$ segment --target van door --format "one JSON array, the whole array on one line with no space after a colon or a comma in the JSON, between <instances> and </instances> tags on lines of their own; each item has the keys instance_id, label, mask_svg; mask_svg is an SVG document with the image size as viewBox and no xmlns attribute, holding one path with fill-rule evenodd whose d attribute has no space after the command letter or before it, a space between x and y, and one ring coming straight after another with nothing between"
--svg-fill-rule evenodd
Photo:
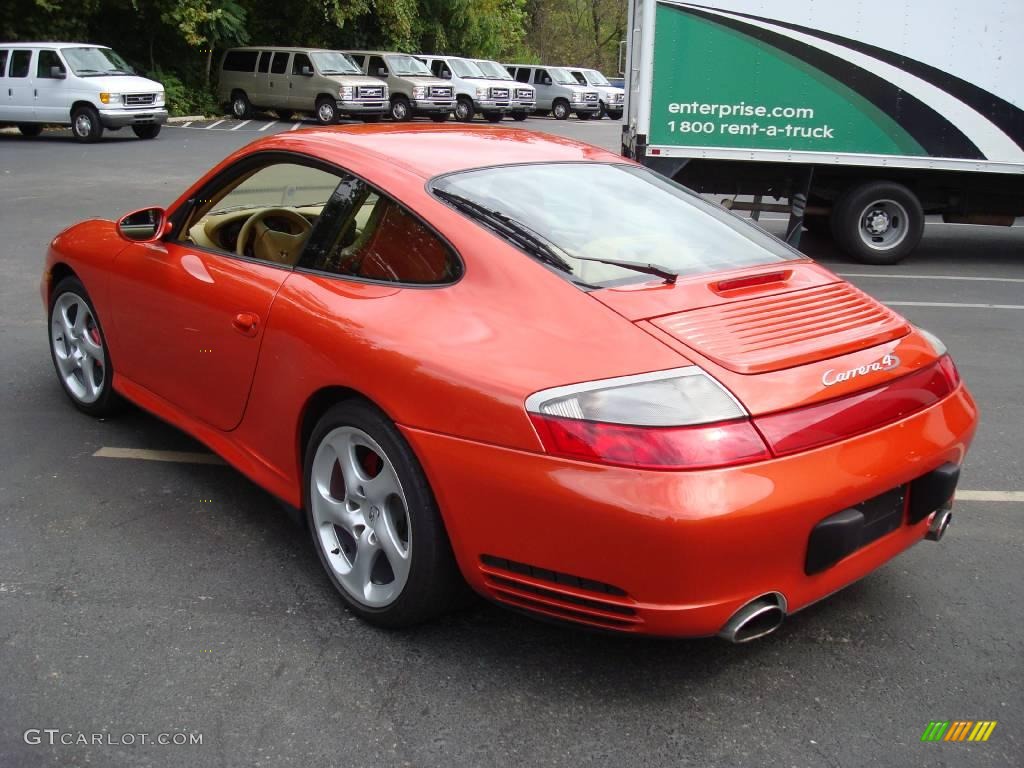
<instances>
[{"instance_id":1,"label":"van door","mask_svg":"<svg viewBox=\"0 0 1024 768\"><path fill-rule=\"evenodd\" d=\"M11 119L8 115L11 100L8 91L7 64L10 57L10 51L7 49L0 49L0 90L0 118L0 122Z\"/></svg>"},{"instance_id":2,"label":"van door","mask_svg":"<svg viewBox=\"0 0 1024 768\"><path fill-rule=\"evenodd\" d=\"M288 104L292 109L302 111L310 111L314 109L318 92L316 77L304 75L304 68L311 72L315 72L309 56L304 53L295 53L292 60L291 73L289 81L289 99ZM335 87L334 96L339 96Z\"/></svg>"},{"instance_id":3,"label":"van door","mask_svg":"<svg viewBox=\"0 0 1024 768\"><path fill-rule=\"evenodd\" d=\"M288 97L289 85L288 67L291 55L289 52L275 51L270 66L270 70L267 81L267 95L264 106L271 108L278 108L289 107Z\"/></svg>"},{"instance_id":4,"label":"van door","mask_svg":"<svg viewBox=\"0 0 1024 768\"><path fill-rule=\"evenodd\" d=\"M31 66L35 53L29 49L12 49L9 57L8 74L4 84L7 106L2 119L14 122L32 122L34 110L34 99L32 91Z\"/></svg>"},{"instance_id":5,"label":"van door","mask_svg":"<svg viewBox=\"0 0 1024 768\"><path fill-rule=\"evenodd\" d=\"M538 68L533 71L533 83L536 89L537 105L537 109L550 110L553 104L553 85L545 82L545 80L551 80L546 70L541 68Z\"/></svg>"},{"instance_id":6,"label":"van door","mask_svg":"<svg viewBox=\"0 0 1024 768\"><path fill-rule=\"evenodd\" d=\"M256 70L254 77L253 94L252 99L254 103L263 105L267 104L270 98L269 89L269 81L270 65L273 55L273 51L261 51L259 55Z\"/></svg>"},{"instance_id":7,"label":"van door","mask_svg":"<svg viewBox=\"0 0 1024 768\"><path fill-rule=\"evenodd\" d=\"M33 85L34 95L34 119L39 122L56 123L68 123L70 119L71 98L67 67L55 49L42 49L37 52L37 60ZM63 73L64 77L54 76L54 69Z\"/></svg>"}]
</instances>

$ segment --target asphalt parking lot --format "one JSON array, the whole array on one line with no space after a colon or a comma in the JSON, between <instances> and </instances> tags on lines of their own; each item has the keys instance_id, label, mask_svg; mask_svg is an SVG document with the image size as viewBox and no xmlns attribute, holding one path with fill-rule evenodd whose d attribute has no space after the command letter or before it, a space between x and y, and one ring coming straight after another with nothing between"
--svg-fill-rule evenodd
<instances>
[{"instance_id":1,"label":"asphalt parking lot","mask_svg":"<svg viewBox=\"0 0 1024 768\"><path fill-rule=\"evenodd\" d=\"M45 245L59 230L86 217L109 217L149 204L164 204L234 148L294 124L264 120L168 126L156 141L140 141L124 130L91 147L76 144L67 131L48 132L36 140L0 135L0 343L4 361L0 394L0 729L0 766L126 766L713 766L1007 766L1024 764L1024 560L1024 471L1020 436L1024 423L1024 230L930 224L919 252L897 268L850 264L825 241L805 235L803 249L946 341L982 409L982 423L964 471L953 530L940 544L922 543L857 584L794 616L775 635L742 647L716 640L666 641L613 637L548 626L485 604L413 631L390 633L367 626L345 612L305 535L267 494L224 465L95 456L105 448L206 454L201 445L136 409L102 422L74 411L53 374L38 286ZM202 733L202 745L26 744L29 728L88 734ZM931 720L997 720L987 743L921 743L920 736ZM508 125L549 131L616 149L620 123L532 120ZM781 234L785 222L770 218L765 225Z\"/></svg>"}]
</instances>

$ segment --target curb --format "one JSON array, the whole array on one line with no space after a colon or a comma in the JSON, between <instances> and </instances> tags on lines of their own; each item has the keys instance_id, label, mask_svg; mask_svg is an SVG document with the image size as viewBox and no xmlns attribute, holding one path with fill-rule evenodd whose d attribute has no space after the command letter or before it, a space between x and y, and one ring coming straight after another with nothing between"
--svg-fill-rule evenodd
<instances>
[{"instance_id":1,"label":"curb","mask_svg":"<svg viewBox=\"0 0 1024 768\"><path fill-rule=\"evenodd\" d=\"M206 115L194 115L190 116L179 116L169 117L166 122L169 124L179 123L191 121L196 121L208 119Z\"/></svg>"}]
</instances>

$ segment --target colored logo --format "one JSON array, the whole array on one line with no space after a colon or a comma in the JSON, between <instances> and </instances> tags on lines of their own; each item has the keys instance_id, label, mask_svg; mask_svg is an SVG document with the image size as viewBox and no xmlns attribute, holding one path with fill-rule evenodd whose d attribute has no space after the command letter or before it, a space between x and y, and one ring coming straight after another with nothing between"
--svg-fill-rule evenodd
<instances>
[{"instance_id":1,"label":"colored logo","mask_svg":"<svg viewBox=\"0 0 1024 768\"><path fill-rule=\"evenodd\" d=\"M930 721L920 738L922 742L950 741L957 742L969 741L974 742L981 742L988 741L998 721Z\"/></svg>"}]
</instances>

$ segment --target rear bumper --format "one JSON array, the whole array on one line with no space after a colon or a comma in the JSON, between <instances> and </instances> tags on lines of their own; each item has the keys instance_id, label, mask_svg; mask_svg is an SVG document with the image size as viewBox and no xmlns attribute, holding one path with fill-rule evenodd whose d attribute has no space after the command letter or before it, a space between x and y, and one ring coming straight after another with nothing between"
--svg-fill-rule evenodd
<instances>
[{"instance_id":1,"label":"rear bumper","mask_svg":"<svg viewBox=\"0 0 1024 768\"><path fill-rule=\"evenodd\" d=\"M740 467L694 472L650 472L586 464L402 428L426 470L442 510L462 572L476 591L499 602L592 626L639 633L672 636L704 636L716 634L736 610L755 597L771 592L781 593L792 613L863 577L926 536L931 515L914 522L905 517L899 527L816 574L804 572L810 533L828 516L907 483L946 463L961 464L975 431L978 410L963 385L938 404L884 428L803 453Z\"/></svg>"},{"instance_id":2,"label":"rear bumper","mask_svg":"<svg viewBox=\"0 0 1024 768\"><path fill-rule=\"evenodd\" d=\"M130 110L120 109L105 109L99 111L100 120L104 127L111 129L134 125L161 125L167 121L168 114L165 108L156 108L152 109L134 109Z\"/></svg>"}]
</instances>

